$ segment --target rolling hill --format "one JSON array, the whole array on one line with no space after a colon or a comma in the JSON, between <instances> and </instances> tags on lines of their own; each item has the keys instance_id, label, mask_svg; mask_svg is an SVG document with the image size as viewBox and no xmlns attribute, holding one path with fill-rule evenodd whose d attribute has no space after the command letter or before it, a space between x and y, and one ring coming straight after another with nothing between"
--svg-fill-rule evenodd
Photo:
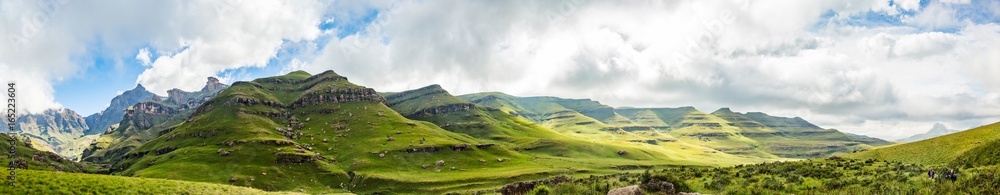
<instances>
[{"instance_id":1,"label":"rolling hill","mask_svg":"<svg viewBox=\"0 0 1000 195\"><path fill-rule=\"evenodd\" d=\"M901 139L897 141L902 142L913 142L932 138L949 134L954 133L960 131L948 129L942 124L936 123L931 129L924 133L914 135L907 138Z\"/></svg>"},{"instance_id":2,"label":"rolling hill","mask_svg":"<svg viewBox=\"0 0 1000 195\"><path fill-rule=\"evenodd\" d=\"M391 108L411 119L431 122L449 131L466 134L500 145L512 148L523 153L532 155L574 159L580 161L593 161L600 164L603 159L615 159L652 160L656 163L685 164L701 164L696 159L700 159L707 163L726 163L721 161L713 162L709 158L738 160L742 158L721 154L716 154L710 149L690 144L670 141L660 142L654 141L608 140L592 139L568 136L531 122L524 118L511 115L511 111L477 105L460 98L453 96L438 85L432 85L418 89L395 93L384 93ZM619 155L617 151L622 151L630 155ZM616 164L603 162L610 167ZM679 148L690 148L690 152Z\"/></svg>"},{"instance_id":3,"label":"rolling hill","mask_svg":"<svg viewBox=\"0 0 1000 195\"><path fill-rule=\"evenodd\" d=\"M894 145L875 148L847 155L844 157L862 159L874 159L933 165L947 165L965 167L971 167L1000 164L996 157L1000 152L1000 131L1000 123L994 123L959 132L915 142Z\"/></svg>"},{"instance_id":4,"label":"rolling hill","mask_svg":"<svg viewBox=\"0 0 1000 195\"><path fill-rule=\"evenodd\" d=\"M853 138L839 131L831 129L823 129L800 118L790 118L771 116L760 112L736 113L727 108L723 108L709 114L700 111L692 107L666 108L613 108L588 99L565 99L553 97L518 97L496 92L462 95L458 97L481 106L498 109L519 116L568 136L585 139L630 141L635 142L679 142L708 148L712 151L763 158L811 158L842 154L891 143L883 140L872 138Z\"/></svg>"},{"instance_id":5,"label":"rolling hill","mask_svg":"<svg viewBox=\"0 0 1000 195\"><path fill-rule=\"evenodd\" d=\"M8 186L6 178L10 174L9 170L0 171L0 178L4 178L4 184L0 186L0 194L117 194L130 193L153 194L267 194L268 192L249 188L224 185L182 181L101 175L83 173L87 172L94 172L98 167L88 164L72 162L52 152L36 150L23 140L28 137L16 135L13 139L16 163L11 164L11 158L7 155L0 155L0 163L17 167L14 186ZM7 134L0 134L0 148L11 148L11 137Z\"/></svg>"}]
</instances>

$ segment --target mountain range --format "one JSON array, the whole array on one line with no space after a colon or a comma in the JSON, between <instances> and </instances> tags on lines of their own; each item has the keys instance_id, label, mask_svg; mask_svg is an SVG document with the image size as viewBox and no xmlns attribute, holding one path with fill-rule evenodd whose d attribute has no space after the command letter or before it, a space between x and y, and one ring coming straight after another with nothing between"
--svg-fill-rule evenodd
<instances>
[{"instance_id":1,"label":"mountain range","mask_svg":"<svg viewBox=\"0 0 1000 195\"><path fill-rule=\"evenodd\" d=\"M832 129L823 129L800 118L777 117L758 112L740 113L723 108L707 114L691 107L669 108L615 108L587 99L567 99L555 97L520 97L494 92L454 96L437 84L403 92L380 92L350 83L347 78L330 71L314 75L298 71L285 75L235 83L230 87L208 87L196 93L182 93L172 90L167 98L154 97L125 108L122 121L107 131L82 154L82 161L108 165L110 174L229 184L268 190L335 191L370 192L438 189L424 192L431 193L480 186L493 186L540 174L570 170L594 172L608 171L608 167L677 165L720 166L781 159L822 157L852 152L890 143L882 140L856 138ZM472 186L453 186L471 179L482 179L478 174L465 174L466 170L504 174ZM230 168L220 169L214 164L226 164ZM438 174L442 177L423 177L427 174ZM313 184L344 183L337 186Z\"/></svg>"},{"instance_id":2,"label":"mountain range","mask_svg":"<svg viewBox=\"0 0 1000 195\"><path fill-rule=\"evenodd\" d=\"M32 113L19 116L15 125L15 131L33 139L32 144L39 149L53 152L72 160L79 160L82 153L104 133L110 131L109 127L117 124L122 121L126 109L145 100L164 99L148 91L141 84L137 86L114 97L111 101L108 108L100 112L84 117L69 109L52 109L37 113ZM227 86L214 77L209 77L205 87L202 91L207 90L217 91ZM185 92L178 89L174 89L169 92L167 99L178 96L188 96L189 92Z\"/></svg>"},{"instance_id":3,"label":"mountain range","mask_svg":"<svg viewBox=\"0 0 1000 195\"><path fill-rule=\"evenodd\" d=\"M200 91L169 90L166 97L152 95L140 85L116 97L105 111L84 118L67 109L23 116L17 127L24 136L16 143L20 160L36 169L109 174L127 177L107 179L155 178L186 181L228 190L219 186L239 186L268 191L293 191L309 193L386 193L403 192L423 194L478 191L521 181L539 179L558 174L604 175L658 167L717 167L801 159L831 158L884 159L972 167L988 165L996 161L983 157L996 154L991 139L973 139L969 137L991 137L996 125L907 144L898 144L880 139L822 128L799 117L774 116L760 112L736 112L726 107L705 113L693 107L655 108L612 107L593 100L552 97L521 97L495 92L453 95L438 84L400 92L380 92L354 83L331 70L314 75L300 70L283 75L236 82L230 87L211 77ZM106 123L113 114L120 107L120 118L117 123ZM935 157L913 158L922 151L937 152ZM945 132L943 125L936 125L928 134ZM75 163L47 150L79 160ZM99 133L93 129L107 124Z\"/></svg>"}]
</instances>

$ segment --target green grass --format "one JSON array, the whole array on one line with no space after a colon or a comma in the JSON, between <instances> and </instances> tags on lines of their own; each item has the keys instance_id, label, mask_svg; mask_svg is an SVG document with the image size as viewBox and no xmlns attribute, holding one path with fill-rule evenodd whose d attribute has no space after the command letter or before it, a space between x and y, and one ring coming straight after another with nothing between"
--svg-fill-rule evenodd
<instances>
[{"instance_id":1,"label":"green grass","mask_svg":"<svg viewBox=\"0 0 1000 195\"><path fill-rule=\"evenodd\" d=\"M983 165L997 162L981 158L995 158L995 156L987 156L992 154L996 154L997 147L996 141L1000 140L1000 123L995 123L964 131L921 141L874 148L866 151L845 155L845 157L861 159L880 159L910 163L915 163L933 165L939 165L952 163L955 159L970 160L975 160L971 162L955 162L959 164L972 163L971 165Z\"/></svg>"},{"instance_id":2,"label":"green grass","mask_svg":"<svg viewBox=\"0 0 1000 195\"><path fill-rule=\"evenodd\" d=\"M995 182L1000 178L1000 166L990 166L959 170L959 179L954 182L939 178L931 181L926 175L926 171L931 168L944 171L948 167L933 167L907 163L870 160L864 161L839 159L838 160L815 159L810 160L742 165L732 167L712 168L687 167L641 172L630 172L607 175L597 175L572 178L570 183L548 184L548 188L554 191L572 194L606 194L608 190L642 183L651 179L671 182L679 192L694 192L708 194L995 194L1000 193L1000 183Z\"/></svg>"},{"instance_id":3,"label":"green grass","mask_svg":"<svg viewBox=\"0 0 1000 195\"><path fill-rule=\"evenodd\" d=\"M6 180L0 187L0 194L296 194L292 192L284 192L276 193L263 191L256 189L226 185L159 179L141 178L114 176L77 173L72 173L32 170L17 170L16 181L14 186L7 185ZM9 172L5 170L0 172L0 177L7 178Z\"/></svg>"}]
</instances>

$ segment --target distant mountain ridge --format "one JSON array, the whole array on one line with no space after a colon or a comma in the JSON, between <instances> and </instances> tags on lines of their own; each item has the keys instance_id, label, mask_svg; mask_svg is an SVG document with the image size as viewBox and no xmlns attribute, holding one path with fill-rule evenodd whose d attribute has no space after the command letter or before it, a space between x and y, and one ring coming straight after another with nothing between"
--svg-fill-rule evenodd
<instances>
[{"instance_id":1,"label":"distant mountain ridge","mask_svg":"<svg viewBox=\"0 0 1000 195\"><path fill-rule=\"evenodd\" d=\"M124 92L113 98L108 107L104 110L86 117L82 117L72 110L67 108L45 110L41 113L24 114L18 117L15 130L39 142L32 142L38 149L51 151L72 160L79 160L82 152L100 137L103 133L112 131L112 126L122 121L127 109L139 103L152 100L158 101L164 99L146 90L146 88L139 83L135 88ZM219 82L215 77L208 77L206 84L200 91L192 92L186 92L179 90L172 90L176 93L183 93L184 97L177 101L180 105L175 108L181 110L195 108L202 102L206 101L213 96L205 96L209 93L216 93L229 86ZM192 97L201 99L188 99Z\"/></svg>"},{"instance_id":2,"label":"distant mountain ridge","mask_svg":"<svg viewBox=\"0 0 1000 195\"><path fill-rule=\"evenodd\" d=\"M954 130L946 128L943 124L939 123L935 123L931 129L924 133L914 135L907 138L898 140L898 141L903 142L914 142L932 138L949 134L959 132L958 130Z\"/></svg>"},{"instance_id":3,"label":"distant mountain ridge","mask_svg":"<svg viewBox=\"0 0 1000 195\"><path fill-rule=\"evenodd\" d=\"M148 91L139 83L136 87L130 90L126 91L112 99L108 107L101 112L90 115L85 118L87 125L91 128L85 133L88 135L95 135L103 133L108 127L121 121L123 114L123 110L128 107L145 100L151 99L156 95Z\"/></svg>"},{"instance_id":4,"label":"distant mountain ridge","mask_svg":"<svg viewBox=\"0 0 1000 195\"><path fill-rule=\"evenodd\" d=\"M808 158L823 157L840 153L848 153L876 146L892 144L890 142L875 138L852 137L834 129L824 129L798 117L791 118L771 116L760 112L737 113L727 108L721 108L711 113L704 113L692 107L666 108L636 108L632 107L614 108L589 99L566 99L554 97L518 97L496 92L486 92L458 96L480 106L495 108L523 117L541 125L570 136L597 139L611 139L652 143L665 141L670 142L680 141L714 149L722 152L766 158L784 157L789 158Z\"/></svg>"},{"instance_id":5,"label":"distant mountain ridge","mask_svg":"<svg viewBox=\"0 0 1000 195\"><path fill-rule=\"evenodd\" d=\"M32 113L19 116L15 125L15 131L34 140L31 144L38 149L53 152L71 159L76 159L85 146L98 137L91 135L86 135L86 131L90 128L86 125L85 119L72 110L63 108L61 109L52 109L46 110L40 113Z\"/></svg>"}]
</instances>

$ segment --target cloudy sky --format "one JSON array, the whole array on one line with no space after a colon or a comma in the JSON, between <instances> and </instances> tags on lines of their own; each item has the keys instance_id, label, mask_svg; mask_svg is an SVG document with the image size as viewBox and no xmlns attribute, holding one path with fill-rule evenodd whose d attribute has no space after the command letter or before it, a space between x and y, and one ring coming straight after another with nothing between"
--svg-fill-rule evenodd
<instances>
[{"instance_id":1,"label":"cloudy sky","mask_svg":"<svg viewBox=\"0 0 1000 195\"><path fill-rule=\"evenodd\" d=\"M52 0L0 0L0 80L17 82L20 108L31 113L53 108L70 108L85 116L102 110L116 94L141 84L161 96L174 87L190 91L201 89L207 76L216 76L228 83L301 70L316 73L331 69L350 78L352 82L382 91L400 91L437 83L455 94L496 91L522 96L552 96L595 99L612 106L661 107L693 106L708 113L723 106L738 112L760 111L782 116L799 116L825 127L893 140L928 130L936 122L954 129L963 129L1000 121L1000 2L969 0L904 0L886 1L852 0L826 1L775 0L669 1L607 1L585 0L553 1L263 1L226 0L214 1Z\"/></svg>"}]
</instances>

